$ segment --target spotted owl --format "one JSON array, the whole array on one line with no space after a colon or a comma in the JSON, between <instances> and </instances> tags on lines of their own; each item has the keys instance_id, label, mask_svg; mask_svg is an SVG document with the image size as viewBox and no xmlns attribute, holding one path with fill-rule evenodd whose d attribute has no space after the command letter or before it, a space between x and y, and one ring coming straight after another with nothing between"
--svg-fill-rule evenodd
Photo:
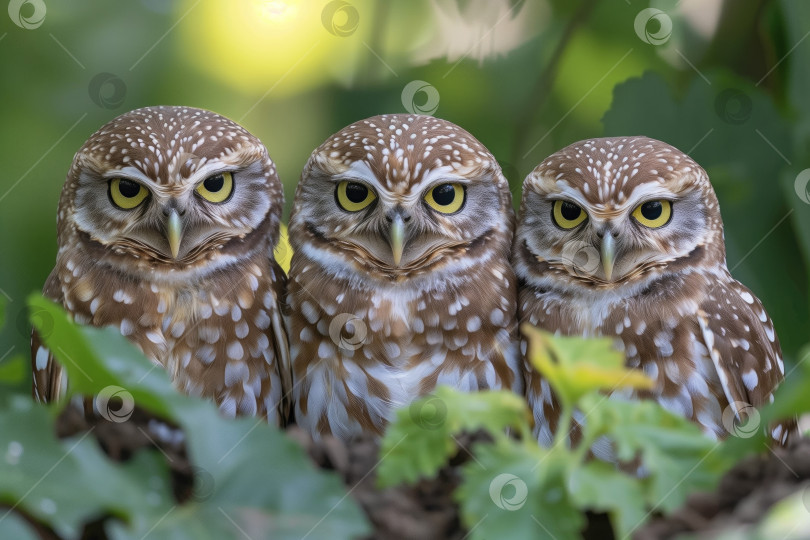
<instances>
[{"instance_id":1,"label":"spotted owl","mask_svg":"<svg viewBox=\"0 0 810 540\"><path fill-rule=\"evenodd\" d=\"M298 186L290 221L290 239L293 250L289 282L290 335L296 422L315 436L328 433L345 440L360 434L380 434L396 409L444 384L466 391L503 388L522 389L521 362L517 346L516 284L509 260L514 218L508 184L492 154L471 135L453 123L427 116L395 114L372 117L350 125L328 139L310 155Z\"/></svg>"},{"instance_id":2,"label":"spotted owl","mask_svg":"<svg viewBox=\"0 0 810 540\"><path fill-rule=\"evenodd\" d=\"M519 320L561 335L613 336L629 367L641 370L654 381L654 390L635 393L618 389L613 396L624 398L653 398L668 410L697 422L706 434L717 439L727 436L735 418L743 422L750 409L773 401L773 392L785 375L780 347L771 321L759 300L730 274L726 264L722 221L718 202L706 172L691 158L669 145L643 136L585 140L569 146L545 159L525 179L512 256L519 282ZM526 365L527 395L536 423L536 434L541 444L551 444L561 410L546 380ZM793 424L774 425L771 434L778 443L784 443Z\"/></svg>"},{"instance_id":3,"label":"spotted owl","mask_svg":"<svg viewBox=\"0 0 810 540\"><path fill-rule=\"evenodd\" d=\"M274 165L260 141L241 126L215 113L187 107L147 107L120 115L91 136L75 156L62 191L58 212L58 250L56 264L44 287L44 295L63 305L76 322L98 326L115 326L153 361L166 369L176 387L189 394L212 398L225 416L254 415L276 422L288 414L284 397L290 382L288 343L280 312L285 276L273 258L283 200L282 187ZM32 339L33 391L39 401L55 401L65 390L67 377L34 332Z\"/></svg>"}]
</instances>

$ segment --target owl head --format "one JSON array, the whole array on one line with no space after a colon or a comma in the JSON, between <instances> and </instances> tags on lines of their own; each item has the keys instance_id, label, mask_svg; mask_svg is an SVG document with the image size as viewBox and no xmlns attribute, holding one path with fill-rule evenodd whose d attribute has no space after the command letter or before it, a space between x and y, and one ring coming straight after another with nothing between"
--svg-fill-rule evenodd
<instances>
[{"instance_id":1,"label":"owl head","mask_svg":"<svg viewBox=\"0 0 810 540\"><path fill-rule=\"evenodd\" d=\"M548 157L525 178L513 256L518 275L540 287L582 286L593 289L609 289L644 284L652 277L698 266L726 265L721 218L716 197L705 171L684 153L663 142L645 137L617 137L593 139L577 142Z\"/></svg>"},{"instance_id":2,"label":"owl head","mask_svg":"<svg viewBox=\"0 0 810 540\"><path fill-rule=\"evenodd\" d=\"M299 183L290 222L290 238L295 251L310 250L309 258L321 261L337 273L344 270L352 274L374 275L386 280L399 280L470 261L477 251L497 251L508 258L513 220L510 191L500 168L492 154L469 133L448 121L421 115L393 114L371 117L346 127L328 139L314 151L306 165Z\"/></svg>"},{"instance_id":3,"label":"owl head","mask_svg":"<svg viewBox=\"0 0 810 540\"><path fill-rule=\"evenodd\" d=\"M211 270L253 250L266 250L276 242L283 192L274 165L260 141L239 125L215 113L190 107L161 106L138 109L117 117L94 133L76 154L62 192L58 217L60 247L79 244L83 253L94 261L127 272L138 269L156 276L167 274L179 277L203 267Z\"/></svg>"}]
</instances>

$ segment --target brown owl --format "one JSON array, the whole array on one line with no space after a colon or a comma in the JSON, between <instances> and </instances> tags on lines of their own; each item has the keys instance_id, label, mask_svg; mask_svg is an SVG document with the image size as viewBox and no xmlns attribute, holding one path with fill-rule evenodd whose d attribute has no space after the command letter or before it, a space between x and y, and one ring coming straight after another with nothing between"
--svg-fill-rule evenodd
<instances>
[{"instance_id":1,"label":"brown owl","mask_svg":"<svg viewBox=\"0 0 810 540\"><path fill-rule=\"evenodd\" d=\"M731 276L726 265L722 223L718 202L706 172L689 157L666 143L644 137L619 137L580 141L548 157L526 177L513 250L513 261L519 282L519 320L562 335L613 336L629 367L640 369L655 382L654 390L637 394L617 391L623 398L653 398L668 410L697 422L708 436L723 438L732 428L734 418L773 400L773 392L785 375L780 347L771 321L757 297ZM527 395L536 423L539 442L550 445L561 412L547 382L536 372L527 371ZM792 425L786 424L773 427L771 437L783 444Z\"/></svg>"},{"instance_id":2,"label":"brown owl","mask_svg":"<svg viewBox=\"0 0 810 540\"><path fill-rule=\"evenodd\" d=\"M508 185L494 157L473 136L452 123L428 116L396 114L377 116L354 123L335 134L314 151L304 169L290 220L290 239L294 252L290 269L289 320L296 422L315 436L329 433L345 440L362 433L380 434L394 411L443 384L463 390L522 388L515 319L516 286L509 258L514 217Z\"/></svg>"},{"instance_id":3,"label":"brown owl","mask_svg":"<svg viewBox=\"0 0 810 540\"><path fill-rule=\"evenodd\" d=\"M58 212L58 251L56 264L44 287L45 295L63 305L77 322L97 326L115 326L152 360L164 367L178 388L192 395L213 398L224 415L256 415L277 422L286 415L285 393L289 388L288 344L279 309L286 277L271 256L278 237L283 191L275 167L260 141L239 125L213 112L185 107L147 107L119 116L93 134L76 154L62 192ZM63 392L68 380L35 334L31 339L35 397L42 402L56 400Z\"/></svg>"}]
</instances>

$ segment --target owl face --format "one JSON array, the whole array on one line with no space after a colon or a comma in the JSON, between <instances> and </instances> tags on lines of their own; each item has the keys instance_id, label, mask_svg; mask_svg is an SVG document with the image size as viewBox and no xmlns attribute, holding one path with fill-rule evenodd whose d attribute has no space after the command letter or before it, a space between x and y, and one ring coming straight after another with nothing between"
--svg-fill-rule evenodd
<instances>
[{"instance_id":1,"label":"owl face","mask_svg":"<svg viewBox=\"0 0 810 540\"><path fill-rule=\"evenodd\" d=\"M530 275L537 286L576 284L597 288L613 288L629 284L642 284L649 278L687 265L724 263L721 220L716 198L705 171L686 155L665 143L644 137L622 137L589 140L576 143L552 155L541 163L525 180L520 220L516 236L516 265L521 266L519 274Z\"/></svg>"},{"instance_id":2,"label":"owl face","mask_svg":"<svg viewBox=\"0 0 810 540\"><path fill-rule=\"evenodd\" d=\"M282 203L282 191L274 166L261 142L234 122L209 111L184 107L148 107L124 114L104 126L89 139L76 155L63 192L59 215L60 245L75 236L84 244L88 256L122 269L142 268L158 275L169 273L176 277L204 262L209 269L266 242L258 238L265 234L275 241L278 227L278 211Z\"/></svg>"},{"instance_id":3,"label":"owl face","mask_svg":"<svg viewBox=\"0 0 810 540\"><path fill-rule=\"evenodd\" d=\"M333 258L327 262L336 268L353 269L360 264L391 277L399 278L435 269L464 254L471 242L508 231L511 227L511 204L505 180L493 156L467 132L446 121L427 116L399 114L373 117L353 124L334 135L314 151L302 175L291 220L291 228L307 232L290 238L312 236L331 246ZM307 245L293 245L294 249L307 249Z\"/></svg>"}]
</instances>

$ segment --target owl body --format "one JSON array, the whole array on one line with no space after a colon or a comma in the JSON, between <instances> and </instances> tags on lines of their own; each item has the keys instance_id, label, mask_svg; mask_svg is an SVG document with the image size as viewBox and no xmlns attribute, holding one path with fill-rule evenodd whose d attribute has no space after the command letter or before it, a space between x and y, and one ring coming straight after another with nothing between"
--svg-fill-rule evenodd
<instances>
[{"instance_id":1,"label":"owl body","mask_svg":"<svg viewBox=\"0 0 810 540\"><path fill-rule=\"evenodd\" d=\"M329 433L345 440L363 433L380 434L395 411L442 384L469 391L491 388L522 388L515 319L516 286L508 257L513 219L508 187L493 157L472 136L448 122L418 115L385 115L358 122L337 133L314 152L303 173L290 222L290 238L294 251L289 292L291 351L296 422L316 436ZM349 211L341 206L341 199L354 188L356 201L372 192L373 201L359 209L344 199ZM464 202L450 213L438 203L452 201L449 185L462 185L453 196L463 192ZM437 211L426 200L439 206Z\"/></svg>"},{"instance_id":2,"label":"owl body","mask_svg":"<svg viewBox=\"0 0 810 540\"><path fill-rule=\"evenodd\" d=\"M277 237L282 191L271 160L258 140L233 122L208 111L178 107L152 107L129 112L100 129L77 154L61 197L58 222L59 246L56 265L46 284L45 295L62 304L78 323L115 327L142 350L147 357L167 370L176 387L189 394L214 399L225 415L257 415L277 422L287 415L283 396L289 382L287 341L278 307L283 298L284 275L271 256ZM35 396L44 402L58 398L66 383L61 368L34 334L32 346ZM215 193L230 188L228 194Z\"/></svg>"},{"instance_id":3,"label":"owl body","mask_svg":"<svg viewBox=\"0 0 810 540\"><path fill-rule=\"evenodd\" d=\"M708 436L725 438L750 407L759 407L773 400L773 392L785 375L781 352L772 323L759 300L731 276L726 266L722 226L717 200L706 173L688 157L665 143L643 137L593 139L571 145L546 159L527 177L512 257L519 281L519 320L562 335L613 336L616 348L624 353L627 366L644 371L655 383L650 391L614 390L613 397L624 399L647 398L657 400L664 408L697 422ZM536 434L542 444L551 444L561 409L547 382L526 363L527 397L535 418ZM791 423L774 426L770 434L778 442L785 443ZM587 419L577 412L576 421L582 423Z\"/></svg>"}]
</instances>

